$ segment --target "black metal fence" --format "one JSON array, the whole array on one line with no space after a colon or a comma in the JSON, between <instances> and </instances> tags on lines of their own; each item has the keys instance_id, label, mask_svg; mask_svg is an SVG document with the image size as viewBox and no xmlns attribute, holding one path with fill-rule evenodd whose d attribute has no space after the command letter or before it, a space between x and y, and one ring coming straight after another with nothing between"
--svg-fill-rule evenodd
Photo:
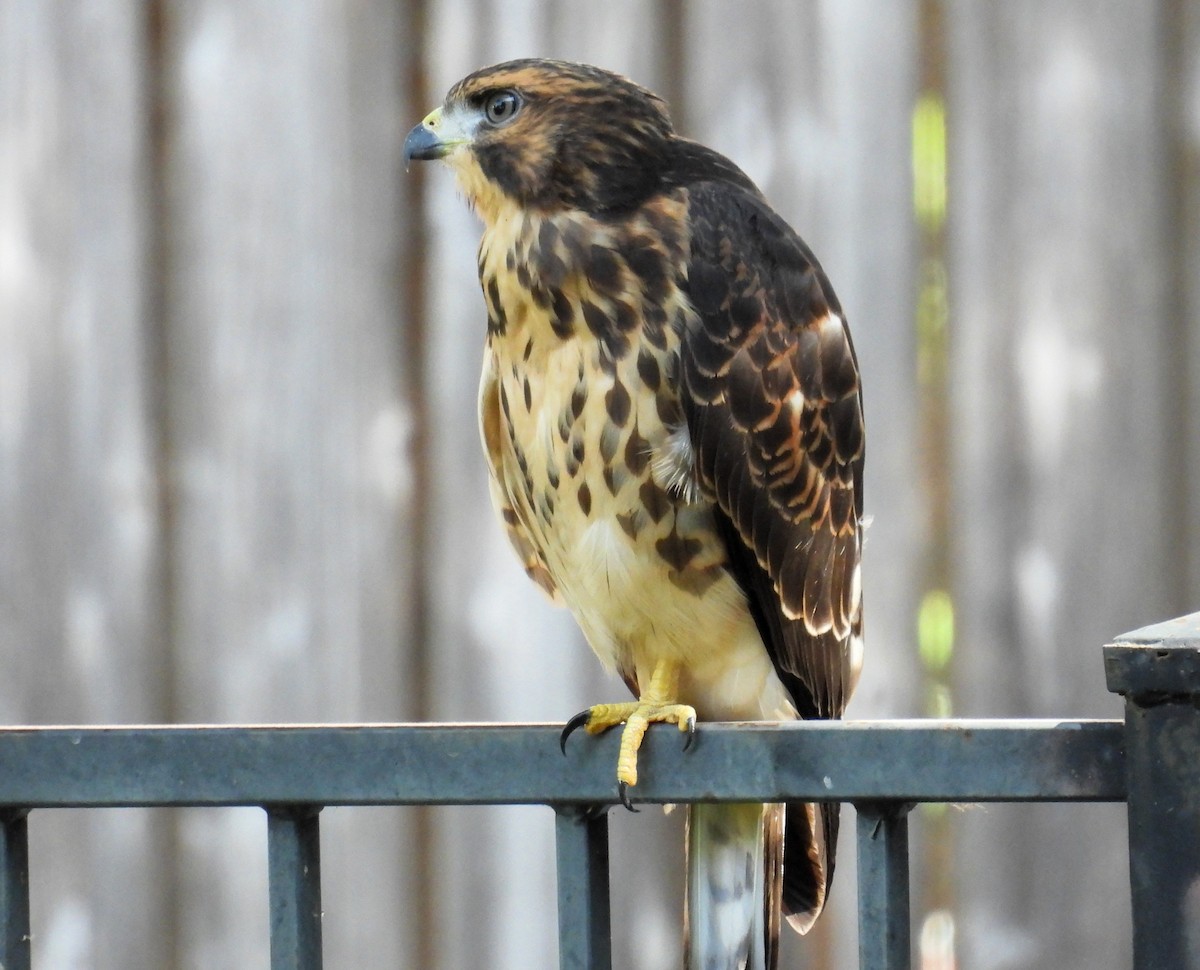
<instances>
[{"instance_id":1,"label":"black metal fence","mask_svg":"<svg viewBox=\"0 0 1200 970\"><path fill-rule=\"evenodd\" d=\"M692 749L684 755L671 738L651 733L643 749L637 798L645 802L835 800L854 803L858 819L860 969L899 970L910 966L907 812L917 802L1058 801L1128 801L1134 956L1136 970L1200 967L1200 612L1121 637L1104 649L1109 688L1127 697L1123 721L901 721L701 726ZM615 735L559 752L557 725L404 725L201 727L17 727L0 730L0 969L30 970L28 813L41 808L161 806L262 806L267 815L272 970L315 970L321 966L319 810L332 805L545 804L556 810L560 967L593 970L610 967L607 810L614 802Z\"/></svg>"}]
</instances>

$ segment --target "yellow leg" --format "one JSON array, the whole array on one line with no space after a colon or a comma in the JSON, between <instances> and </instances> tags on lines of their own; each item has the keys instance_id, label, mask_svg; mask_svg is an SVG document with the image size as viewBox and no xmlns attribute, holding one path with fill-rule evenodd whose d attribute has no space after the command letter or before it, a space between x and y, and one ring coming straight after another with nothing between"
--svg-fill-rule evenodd
<instances>
[{"instance_id":1,"label":"yellow leg","mask_svg":"<svg viewBox=\"0 0 1200 970\"><path fill-rule=\"evenodd\" d=\"M661 660L655 667L650 681L638 700L633 702L596 705L572 719L565 728L562 737L564 748L566 737L577 727L584 726L588 734L596 735L623 723L617 770L618 788L622 802L631 808L627 795L627 789L637 784L637 754L649 725L656 722L675 723L688 737L685 747L689 745L695 729L696 713L693 707L675 702L679 676L679 665Z\"/></svg>"}]
</instances>

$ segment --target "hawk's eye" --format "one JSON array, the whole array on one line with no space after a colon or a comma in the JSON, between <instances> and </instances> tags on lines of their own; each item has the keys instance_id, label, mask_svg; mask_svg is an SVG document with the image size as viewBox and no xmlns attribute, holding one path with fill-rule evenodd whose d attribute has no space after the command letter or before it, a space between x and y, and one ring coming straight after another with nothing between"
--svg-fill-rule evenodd
<instances>
[{"instance_id":1,"label":"hawk's eye","mask_svg":"<svg viewBox=\"0 0 1200 970\"><path fill-rule=\"evenodd\" d=\"M510 121L518 112L522 103L520 98L514 91L501 91L489 96L484 106L485 115L489 123L493 125L502 125Z\"/></svg>"}]
</instances>

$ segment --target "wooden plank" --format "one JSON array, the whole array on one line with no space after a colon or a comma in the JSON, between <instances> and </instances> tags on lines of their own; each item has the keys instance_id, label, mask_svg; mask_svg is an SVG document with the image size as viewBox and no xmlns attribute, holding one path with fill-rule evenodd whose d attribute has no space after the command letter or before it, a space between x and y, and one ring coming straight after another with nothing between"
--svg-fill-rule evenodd
<instances>
[{"instance_id":1,"label":"wooden plank","mask_svg":"<svg viewBox=\"0 0 1200 970\"><path fill-rule=\"evenodd\" d=\"M165 715L163 634L159 574L162 558L148 361L147 108L141 84L146 58L137 6L113 2L45 4L30 0L0 6L0 276L0 669L0 721L154 721ZM28 822L33 859L34 965L170 966L170 864L160 860L170 841L164 816L144 812L35 814ZM120 884L120 897L106 890Z\"/></svg>"},{"instance_id":2,"label":"wooden plank","mask_svg":"<svg viewBox=\"0 0 1200 970\"><path fill-rule=\"evenodd\" d=\"M1187 0L1167 3L1163 25L1164 45L1172 53L1164 67L1164 130L1167 134L1172 161L1171 209L1175 218L1170 246L1174 249L1176 271L1173 280L1175 339L1180 349L1177 408L1180 426L1173 445L1182 455L1173 472L1184 514L1183 527L1177 531L1186 565L1179 590L1186 610L1200 601L1200 475L1200 6Z\"/></svg>"},{"instance_id":3,"label":"wooden plank","mask_svg":"<svg viewBox=\"0 0 1200 970\"><path fill-rule=\"evenodd\" d=\"M412 472L406 463L414 412L407 394L412 365L401 352L405 324L399 184L405 104L399 84L405 57L397 5L387 2L212 2L168 2L164 19L164 97L167 108L166 343L170 459L178 719L195 721L389 719L410 716L419 686L408 678L417 563L408 556L414 534ZM326 822L326 949L332 966L413 965L414 916L396 901L416 897L410 815L331 813ZM265 966L266 847L261 812L188 813L182 835L187 873L184 963L209 966Z\"/></svg>"},{"instance_id":4,"label":"wooden plank","mask_svg":"<svg viewBox=\"0 0 1200 970\"><path fill-rule=\"evenodd\" d=\"M974 2L948 5L952 349L959 638L957 713L966 715L1117 714L1121 705L1105 692L1100 647L1118 631L1185 611L1175 600L1181 566L1172 538L1183 512L1164 503L1175 493L1166 481L1172 392L1162 377L1170 359L1166 240L1167 178L1157 96L1162 84L1161 6L1097 5L1073 1L1055 4ZM1111 809L1080 811L1044 806L965 814L958 839L960 960L966 965L1129 966L1128 897L1123 812Z\"/></svg>"}]
</instances>

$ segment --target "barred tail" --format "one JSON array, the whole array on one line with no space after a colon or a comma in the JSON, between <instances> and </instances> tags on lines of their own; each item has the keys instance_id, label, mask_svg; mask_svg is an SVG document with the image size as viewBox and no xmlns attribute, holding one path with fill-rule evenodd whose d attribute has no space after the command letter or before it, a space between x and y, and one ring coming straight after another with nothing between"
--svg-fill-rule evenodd
<instances>
[{"instance_id":1,"label":"barred tail","mask_svg":"<svg viewBox=\"0 0 1200 970\"><path fill-rule=\"evenodd\" d=\"M687 841L686 970L776 970L781 915L798 932L806 934L822 911L832 874L832 859L837 836L838 805L797 803L764 805L744 804L694 804L689 808Z\"/></svg>"},{"instance_id":2,"label":"barred tail","mask_svg":"<svg viewBox=\"0 0 1200 970\"><path fill-rule=\"evenodd\" d=\"M685 932L686 970L772 970L776 967L782 885L783 805L740 804L694 804L689 808L687 846L687 916Z\"/></svg>"}]
</instances>

